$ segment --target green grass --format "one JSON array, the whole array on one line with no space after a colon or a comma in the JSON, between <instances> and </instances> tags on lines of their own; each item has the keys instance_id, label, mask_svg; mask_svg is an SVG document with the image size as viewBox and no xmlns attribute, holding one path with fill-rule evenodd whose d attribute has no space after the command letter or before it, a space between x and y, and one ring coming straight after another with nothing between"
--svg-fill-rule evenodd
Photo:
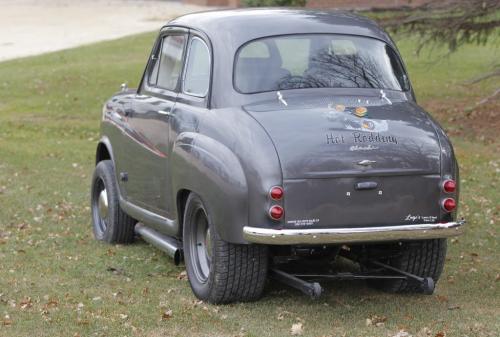
<instances>
[{"instance_id":1,"label":"green grass","mask_svg":"<svg viewBox=\"0 0 500 337\"><path fill-rule=\"evenodd\" d=\"M453 141L461 165L462 194L461 215L469 219L467 235L450 242L445 271L434 295L390 295L370 289L362 282L339 282L328 285L326 296L315 302L288 288L270 283L261 302L215 306L197 303L185 279L177 279L184 267L175 267L167 256L142 242L127 246L109 246L94 240L91 231L89 209L89 188L102 104L126 80L133 87L140 78L154 35L144 34L118 40L40 56L0 63L0 336L289 336L292 323L303 322L305 336L392 336L402 328L415 336L426 336L424 329L430 329L430 337L442 332L449 336L496 336L500 330L499 258L498 239L500 142L493 138L486 141L479 134L455 135ZM438 104L440 112L434 116L450 129L455 127L449 120L450 114L463 114L464 103L476 101L494 90L495 81L487 81L472 87L462 86L463 81L487 69L499 56L492 46L468 47L444 59L440 57L445 51L425 52L418 58L413 54L411 39L401 39L399 43L421 104L428 107ZM388 317L383 327L366 326L366 319L374 315ZM497 100L487 107L498 113L499 105ZM172 317L164 320L161 314L172 309Z\"/></svg>"}]
</instances>

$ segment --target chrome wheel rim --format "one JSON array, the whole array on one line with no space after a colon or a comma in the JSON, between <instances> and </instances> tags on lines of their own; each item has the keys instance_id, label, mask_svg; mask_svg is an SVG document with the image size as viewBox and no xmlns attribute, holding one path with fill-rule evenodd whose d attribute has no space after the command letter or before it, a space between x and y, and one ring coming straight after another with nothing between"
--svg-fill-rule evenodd
<instances>
[{"instance_id":1,"label":"chrome wheel rim","mask_svg":"<svg viewBox=\"0 0 500 337\"><path fill-rule=\"evenodd\" d=\"M106 219L108 214L108 201L107 192L105 188L99 193L98 204L99 214L102 219Z\"/></svg>"},{"instance_id":2,"label":"chrome wheel rim","mask_svg":"<svg viewBox=\"0 0 500 337\"><path fill-rule=\"evenodd\" d=\"M104 182L101 178L97 178L94 184L92 199L92 210L95 226L99 233L104 233L107 227L107 221L109 213L109 206L107 192L105 187Z\"/></svg>"}]
</instances>

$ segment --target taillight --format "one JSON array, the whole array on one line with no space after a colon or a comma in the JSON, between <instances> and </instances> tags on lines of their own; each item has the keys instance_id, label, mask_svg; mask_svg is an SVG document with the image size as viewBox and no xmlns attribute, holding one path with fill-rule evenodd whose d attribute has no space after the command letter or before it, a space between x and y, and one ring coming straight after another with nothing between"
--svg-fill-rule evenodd
<instances>
[{"instance_id":1,"label":"taillight","mask_svg":"<svg viewBox=\"0 0 500 337\"><path fill-rule=\"evenodd\" d=\"M269 194L270 198L274 200L281 200L283 196L284 192L282 187L278 186L275 186L270 189Z\"/></svg>"},{"instance_id":2,"label":"taillight","mask_svg":"<svg viewBox=\"0 0 500 337\"><path fill-rule=\"evenodd\" d=\"M452 212L456 207L456 201L452 198L447 198L442 201L441 205L444 211L448 212Z\"/></svg>"},{"instance_id":3,"label":"taillight","mask_svg":"<svg viewBox=\"0 0 500 337\"><path fill-rule=\"evenodd\" d=\"M454 193L456 190L456 182L453 180L445 180L442 185L442 188L444 192L449 193Z\"/></svg>"},{"instance_id":4,"label":"taillight","mask_svg":"<svg viewBox=\"0 0 500 337\"><path fill-rule=\"evenodd\" d=\"M284 210L281 206L277 205L273 205L269 210L269 216L274 220L279 220L283 217L284 213Z\"/></svg>"}]
</instances>

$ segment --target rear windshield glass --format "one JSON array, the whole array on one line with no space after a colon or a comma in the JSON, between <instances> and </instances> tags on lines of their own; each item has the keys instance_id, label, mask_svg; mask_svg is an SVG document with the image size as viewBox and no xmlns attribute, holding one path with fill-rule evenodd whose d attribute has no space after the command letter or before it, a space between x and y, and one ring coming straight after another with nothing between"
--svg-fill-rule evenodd
<instances>
[{"instance_id":1,"label":"rear windshield glass","mask_svg":"<svg viewBox=\"0 0 500 337\"><path fill-rule=\"evenodd\" d=\"M396 53L385 43L374 39L354 36L331 34L314 34L271 37L253 41L241 47L237 53L234 74L234 83L237 90L243 93L254 93L279 90L307 88L372 88L396 90L407 90L407 80L402 66Z\"/></svg>"}]
</instances>

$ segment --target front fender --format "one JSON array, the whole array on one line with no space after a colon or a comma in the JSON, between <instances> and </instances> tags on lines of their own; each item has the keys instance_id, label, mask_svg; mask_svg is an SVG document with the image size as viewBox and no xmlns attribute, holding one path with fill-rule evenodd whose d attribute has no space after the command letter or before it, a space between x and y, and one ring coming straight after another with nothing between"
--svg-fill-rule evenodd
<instances>
[{"instance_id":1,"label":"front fender","mask_svg":"<svg viewBox=\"0 0 500 337\"><path fill-rule=\"evenodd\" d=\"M248 186L244 171L238 158L228 147L217 141L202 134L191 132L184 132L179 135L172 149L171 162L171 173L174 195L172 200L176 200L177 191L185 189L195 192L200 196L210 214L210 218L221 238L226 241L236 243L245 243L241 229L248 224Z\"/></svg>"},{"instance_id":2,"label":"front fender","mask_svg":"<svg viewBox=\"0 0 500 337\"><path fill-rule=\"evenodd\" d=\"M109 159L113 161L114 164L114 157L112 148L111 143L108 137L104 136L102 136L98 143L97 148L96 146L95 162L96 166L101 160Z\"/></svg>"}]
</instances>

